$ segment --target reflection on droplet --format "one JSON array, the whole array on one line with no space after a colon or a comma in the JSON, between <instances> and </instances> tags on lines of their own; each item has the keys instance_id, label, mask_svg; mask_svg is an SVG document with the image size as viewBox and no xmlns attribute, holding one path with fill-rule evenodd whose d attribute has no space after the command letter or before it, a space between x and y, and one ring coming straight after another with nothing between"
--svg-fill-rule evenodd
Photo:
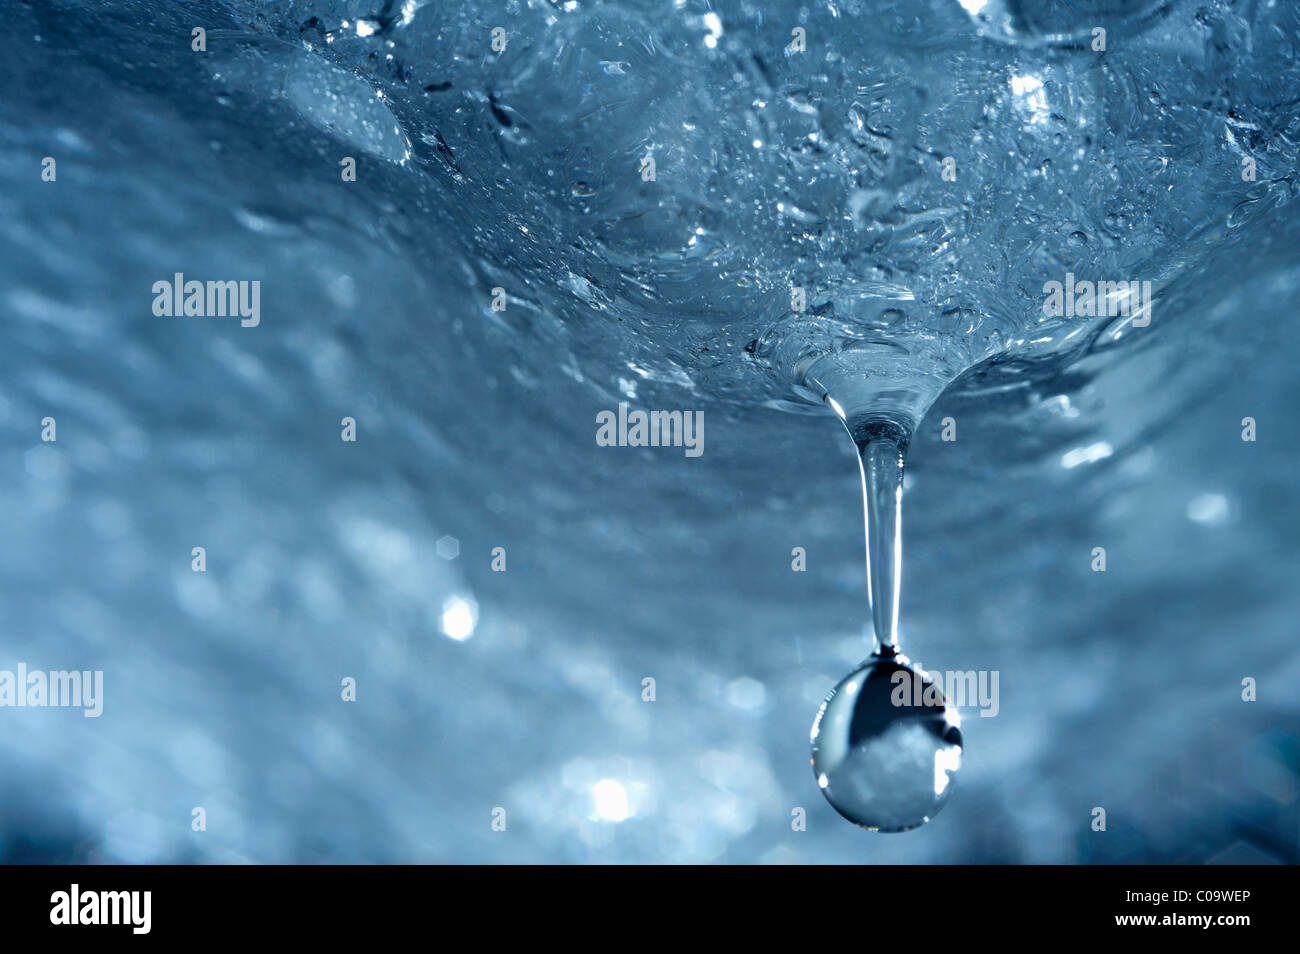
<instances>
[{"instance_id":1,"label":"reflection on droplet","mask_svg":"<svg viewBox=\"0 0 1300 954\"><path fill-rule=\"evenodd\" d=\"M927 823L945 803L952 790L951 782L961 765L962 741L957 710L947 705L940 686L913 667L906 657L885 648L840 682L824 702L812 728L812 764L817 783L832 806L847 819L872 831L903 832Z\"/></svg>"}]
</instances>

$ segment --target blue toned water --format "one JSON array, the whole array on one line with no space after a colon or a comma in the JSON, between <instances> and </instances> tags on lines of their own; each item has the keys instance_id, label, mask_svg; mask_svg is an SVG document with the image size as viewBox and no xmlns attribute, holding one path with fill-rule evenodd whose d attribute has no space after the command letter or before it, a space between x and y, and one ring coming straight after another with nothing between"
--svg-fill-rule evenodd
<instances>
[{"instance_id":1,"label":"blue toned water","mask_svg":"<svg viewBox=\"0 0 1300 954\"><path fill-rule=\"evenodd\" d=\"M1297 861L1300 513L1295 494L1300 220L1296 213L1300 14L1290 3L779 3L89 2L5 0L0 96L0 668L103 670L103 716L50 708L0 708L0 859L13 860L966 862ZM941 815L905 836L868 835L841 821L809 774L808 726L827 691L870 651L859 477L850 444L817 387L854 412L874 407L919 419L909 449L899 635L909 657L930 670L999 673L997 715L962 707L962 776ZM704 412L704 451L597 446L595 416L619 406ZM260 281L260 320L156 316L152 286L180 272L189 280ZM1151 321L1044 314L1044 282L1151 281Z\"/></svg>"}]
</instances>

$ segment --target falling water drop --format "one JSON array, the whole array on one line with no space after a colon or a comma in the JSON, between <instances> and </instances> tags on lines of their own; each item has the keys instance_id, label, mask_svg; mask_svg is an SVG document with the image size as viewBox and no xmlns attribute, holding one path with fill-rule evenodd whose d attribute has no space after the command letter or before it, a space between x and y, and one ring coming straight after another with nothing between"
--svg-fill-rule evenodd
<instances>
[{"instance_id":1,"label":"falling water drop","mask_svg":"<svg viewBox=\"0 0 1300 954\"><path fill-rule=\"evenodd\" d=\"M834 808L850 821L874 831L902 832L925 824L943 807L952 790L951 780L960 767L962 740L957 711L948 705L940 686L899 652L897 630L901 574L901 508L905 459L914 424L903 414L846 414L828 394L825 399L841 419L858 449L863 491L867 548L868 592L877 649L853 672L840 681L821 706L811 731L813 771L820 789Z\"/></svg>"}]
</instances>

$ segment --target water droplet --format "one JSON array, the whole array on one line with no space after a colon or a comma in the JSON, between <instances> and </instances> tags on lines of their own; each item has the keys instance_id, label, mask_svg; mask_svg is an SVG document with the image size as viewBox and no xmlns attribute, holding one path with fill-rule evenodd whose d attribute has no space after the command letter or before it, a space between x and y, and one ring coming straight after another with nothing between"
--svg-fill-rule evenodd
<instances>
[{"instance_id":1,"label":"water droplet","mask_svg":"<svg viewBox=\"0 0 1300 954\"><path fill-rule=\"evenodd\" d=\"M903 414L866 413L849 416L828 393L825 401L837 412L858 449L864 502L869 600L877 646L875 653L831 691L814 721L811 736L813 773L825 797L842 816L873 831L902 832L929 822L950 796L952 778L960 767L962 742L957 711L948 705L940 686L898 652L897 630L902 558L901 511L906 453L915 425Z\"/></svg>"},{"instance_id":2,"label":"water droplet","mask_svg":"<svg viewBox=\"0 0 1300 954\"><path fill-rule=\"evenodd\" d=\"M903 832L927 823L944 806L952 790L952 778L961 766L962 740L957 711L946 704L941 687L890 647L885 647L838 683L823 704L812 727L812 767L819 786L831 805L845 818L872 831Z\"/></svg>"}]
</instances>

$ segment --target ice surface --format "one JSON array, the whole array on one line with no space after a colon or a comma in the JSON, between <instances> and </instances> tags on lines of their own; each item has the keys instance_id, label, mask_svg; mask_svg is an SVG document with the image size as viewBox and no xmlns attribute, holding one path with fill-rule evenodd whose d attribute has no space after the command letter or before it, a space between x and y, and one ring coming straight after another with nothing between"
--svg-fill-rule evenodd
<instances>
[{"instance_id":1,"label":"ice surface","mask_svg":"<svg viewBox=\"0 0 1300 954\"><path fill-rule=\"evenodd\" d=\"M0 858L93 860L1202 861L1244 850L1296 862L1297 506L1296 144L1300 134L1299 10L1291 3L660 3L214 2L8 3L0 47L0 292L7 328L0 357L1 664L105 669L106 714L0 709ZM936 400L912 448L902 625L911 653L937 669L999 669L1005 696L997 719L968 718L962 792L934 823L899 840L867 842L823 805L807 773L806 726L826 688L863 656L866 607L853 460L837 424L795 386L810 355L852 374L887 367ZM700 459L594 446L594 414L619 403L705 411L709 444ZM1158 293L1151 325L1043 318L1042 283L1065 274L1152 280ZM260 327L155 318L149 287L174 274L263 281ZM472 635L449 640L443 617L459 598L478 608ZM1092 806L1106 805L1121 838L1101 839L1087 829ZM598 809L608 781L624 794L624 821ZM1219 520L1189 518L1205 495L1223 497ZM1244 676L1259 679L1260 702L1239 701ZM358 420L357 444L338 441L343 416ZM358 703L339 701L342 677L358 679ZM1093 547L1107 547L1108 573L1089 572ZM58 418L58 443L39 441L44 416ZM790 572L793 546L807 549L809 572ZM210 570L191 573L190 548L202 545ZM1245 416L1259 420L1258 443L1239 440ZM44 156L58 158L58 182L40 181ZM791 311L791 285L807 289L808 311ZM209 831L189 830L195 805L207 807ZM207 53L190 50L192 27L207 28ZM512 819L504 836L489 827L497 805ZM507 548L508 572L489 569L494 546ZM1091 50L1092 27L1108 29L1105 54ZM454 561L438 557L442 537L460 541ZM343 158L357 159L357 182L340 181ZM808 808L808 831L790 830L796 806ZM939 420L951 416L959 439L940 441Z\"/></svg>"}]
</instances>

